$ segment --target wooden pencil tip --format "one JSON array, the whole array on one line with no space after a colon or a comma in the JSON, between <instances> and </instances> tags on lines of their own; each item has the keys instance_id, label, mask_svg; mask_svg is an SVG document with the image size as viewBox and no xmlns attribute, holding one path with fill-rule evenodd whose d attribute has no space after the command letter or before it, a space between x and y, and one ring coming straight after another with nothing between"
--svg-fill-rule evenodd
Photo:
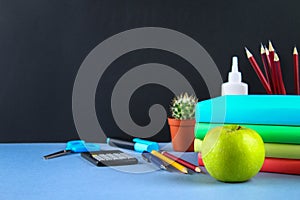
<instances>
[{"instance_id":1,"label":"wooden pencil tip","mask_svg":"<svg viewBox=\"0 0 300 200\"><path fill-rule=\"evenodd\" d=\"M200 173L201 171L200 167L196 167L195 170L196 172Z\"/></svg>"},{"instance_id":2,"label":"wooden pencil tip","mask_svg":"<svg viewBox=\"0 0 300 200\"><path fill-rule=\"evenodd\" d=\"M296 46L295 46L293 51L293 55L294 54L298 55L298 52Z\"/></svg>"},{"instance_id":3,"label":"wooden pencil tip","mask_svg":"<svg viewBox=\"0 0 300 200\"><path fill-rule=\"evenodd\" d=\"M260 52L261 54L265 54L266 52L264 47L262 43L261 42L261 47Z\"/></svg>"},{"instance_id":4,"label":"wooden pencil tip","mask_svg":"<svg viewBox=\"0 0 300 200\"><path fill-rule=\"evenodd\" d=\"M250 58L252 55L249 50L245 47L245 51L246 51L247 58Z\"/></svg>"},{"instance_id":5,"label":"wooden pencil tip","mask_svg":"<svg viewBox=\"0 0 300 200\"><path fill-rule=\"evenodd\" d=\"M269 41L269 51L271 51L269 52L274 51L273 45L272 44L270 40Z\"/></svg>"},{"instance_id":6,"label":"wooden pencil tip","mask_svg":"<svg viewBox=\"0 0 300 200\"><path fill-rule=\"evenodd\" d=\"M185 168L181 170L183 171L182 172L186 174L188 174L188 170Z\"/></svg>"},{"instance_id":7,"label":"wooden pencil tip","mask_svg":"<svg viewBox=\"0 0 300 200\"><path fill-rule=\"evenodd\" d=\"M278 54L276 53L274 53L274 61L278 62L279 60Z\"/></svg>"}]
</instances>

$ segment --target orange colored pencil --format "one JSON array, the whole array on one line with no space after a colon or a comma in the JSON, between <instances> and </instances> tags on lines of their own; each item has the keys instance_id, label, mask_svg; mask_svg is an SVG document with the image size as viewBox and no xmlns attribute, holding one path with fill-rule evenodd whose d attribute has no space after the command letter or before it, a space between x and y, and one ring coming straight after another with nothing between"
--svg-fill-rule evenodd
<instances>
[{"instance_id":1,"label":"orange colored pencil","mask_svg":"<svg viewBox=\"0 0 300 200\"><path fill-rule=\"evenodd\" d=\"M272 91L269 84L263 74L260 68L255 59L248 49L245 47L247 57L251 65L255 71L257 75L265 89L268 94L272 94Z\"/></svg>"}]
</instances>

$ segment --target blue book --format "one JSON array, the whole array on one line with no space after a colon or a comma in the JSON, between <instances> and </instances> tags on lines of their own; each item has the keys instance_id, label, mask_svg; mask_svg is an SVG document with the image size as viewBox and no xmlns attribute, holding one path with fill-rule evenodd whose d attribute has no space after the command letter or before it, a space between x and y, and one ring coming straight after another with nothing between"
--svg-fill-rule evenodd
<instances>
[{"instance_id":1,"label":"blue book","mask_svg":"<svg viewBox=\"0 0 300 200\"><path fill-rule=\"evenodd\" d=\"M199 102L196 106L195 116L196 122L219 123L259 124L272 125L283 125L300 126L300 96L292 95L229 95L227 96L223 96Z\"/></svg>"}]
</instances>

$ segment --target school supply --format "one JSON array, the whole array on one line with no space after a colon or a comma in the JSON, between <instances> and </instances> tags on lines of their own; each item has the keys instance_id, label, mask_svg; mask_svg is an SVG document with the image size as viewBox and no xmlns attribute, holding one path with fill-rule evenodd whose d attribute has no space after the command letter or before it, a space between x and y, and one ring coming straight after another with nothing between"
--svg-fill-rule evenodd
<instances>
[{"instance_id":1,"label":"school supply","mask_svg":"<svg viewBox=\"0 0 300 200\"><path fill-rule=\"evenodd\" d=\"M148 152L143 152L142 155L143 159L147 161L148 162L152 163L161 169L166 170L167 168L167 164L166 164L161 160L157 157Z\"/></svg>"},{"instance_id":2,"label":"school supply","mask_svg":"<svg viewBox=\"0 0 300 200\"><path fill-rule=\"evenodd\" d=\"M264 66L265 74L261 70L254 57L249 50L245 47L246 54L249 61L265 89L268 94L281 94L285 95L286 93L285 85L283 79L282 71L279 57L274 48L270 40L269 43L269 50L261 44L261 48L260 52L263 65ZM299 76L299 69L298 52L295 46L293 52L294 74L294 85L295 93L293 94L300 95Z\"/></svg>"},{"instance_id":3,"label":"school supply","mask_svg":"<svg viewBox=\"0 0 300 200\"><path fill-rule=\"evenodd\" d=\"M132 142L125 141L117 139L111 138L107 138L106 143L112 146L128 149L133 150L134 150L141 153L145 151L150 152L153 150L159 151L159 146L157 142L150 141L137 138L134 138Z\"/></svg>"},{"instance_id":4,"label":"school supply","mask_svg":"<svg viewBox=\"0 0 300 200\"><path fill-rule=\"evenodd\" d=\"M201 171L200 167L195 165L180 158L165 151L164 151L160 153L163 153L161 154L173 160L186 167L198 173L202 172Z\"/></svg>"},{"instance_id":5,"label":"school supply","mask_svg":"<svg viewBox=\"0 0 300 200\"><path fill-rule=\"evenodd\" d=\"M81 156L97 166L111 166L128 165L137 164L138 162L138 160L134 157L130 155L119 150L105 150L100 151L90 152L85 152L81 153Z\"/></svg>"},{"instance_id":6,"label":"school supply","mask_svg":"<svg viewBox=\"0 0 300 200\"><path fill-rule=\"evenodd\" d=\"M259 133L265 143L283 143L296 144L300 144L300 126L293 126L271 125L265 125L245 124L238 124L240 125L254 130ZM209 130L215 127L222 126L226 125L227 124L219 123L196 123L195 126L195 137L203 140L205 136Z\"/></svg>"},{"instance_id":7,"label":"school supply","mask_svg":"<svg viewBox=\"0 0 300 200\"><path fill-rule=\"evenodd\" d=\"M264 164L263 165L260 171L263 172L280 173L285 174L289 174L300 175L300 160L298 159L290 159L272 158L265 158ZM204 166L204 162L203 161L200 152L198 155L198 162L200 166Z\"/></svg>"},{"instance_id":8,"label":"school supply","mask_svg":"<svg viewBox=\"0 0 300 200\"><path fill-rule=\"evenodd\" d=\"M85 143L85 141L83 140L75 140L67 142L66 148L64 150L60 151L44 156L45 159L49 159L54 158L72 153L78 153L92 151L98 151L100 150L100 146L99 144L91 143Z\"/></svg>"},{"instance_id":9,"label":"school supply","mask_svg":"<svg viewBox=\"0 0 300 200\"><path fill-rule=\"evenodd\" d=\"M228 77L228 82L222 84L222 90L221 92L222 96L225 95L247 95L248 93L248 86L247 84L242 82L242 76L241 72L238 71L238 59L235 55L233 58L232 56L232 65L231 72L229 72Z\"/></svg>"},{"instance_id":10,"label":"school supply","mask_svg":"<svg viewBox=\"0 0 300 200\"><path fill-rule=\"evenodd\" d=\"M265 149L265 157L277 158L294 159L300 159L300 145L288 144L269 143L264 143ZM204 139L195 138L194 142L194 146L195 152L201 152L201 147L203 140Z\"/></svg>"},{"instance_id":11,"label":"school supply","mask_svg":"<svg viewBox=\"0 0 300 200\"><path fill-rule=\"evenodd\" d=\"M229 95L227 96L223 96L199 102L196 106L195 116L196 122L219 123L248 124L280 125L287 125L300 126L300 96L292 95Z\"/></svg>"},{"instance_id":12,"label":"school supply","mask_svg":"<svg viewBox=\"0 0 300 200\"><path fill-rule=\"evenodd\" d=\"M187 168L184 166L169 158L158 152L159 151L152 150L151 153L152 154L160 159L174 167L176 169L183 173L187 174L188 172Z\"/></svg>"}]
</instances>

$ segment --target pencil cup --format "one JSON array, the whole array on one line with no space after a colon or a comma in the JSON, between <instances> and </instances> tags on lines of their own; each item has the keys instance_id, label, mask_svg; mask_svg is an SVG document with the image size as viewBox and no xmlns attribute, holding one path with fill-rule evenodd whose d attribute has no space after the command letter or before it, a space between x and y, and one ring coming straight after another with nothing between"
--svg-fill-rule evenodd
<instances>
[{"instance_id":1,"label":"pencil cup","mask_svg":"<svg viewBox=\"0 0 300 200\"><path fill-rule=\"evenodd\" d=\"M171 118L168 118L168 123L170 127L171 137L173 149L174 151L187 152L185 151L193 152L194 150L194 132L195 120L179 120Z\"/></svg>"}]
</instances>

